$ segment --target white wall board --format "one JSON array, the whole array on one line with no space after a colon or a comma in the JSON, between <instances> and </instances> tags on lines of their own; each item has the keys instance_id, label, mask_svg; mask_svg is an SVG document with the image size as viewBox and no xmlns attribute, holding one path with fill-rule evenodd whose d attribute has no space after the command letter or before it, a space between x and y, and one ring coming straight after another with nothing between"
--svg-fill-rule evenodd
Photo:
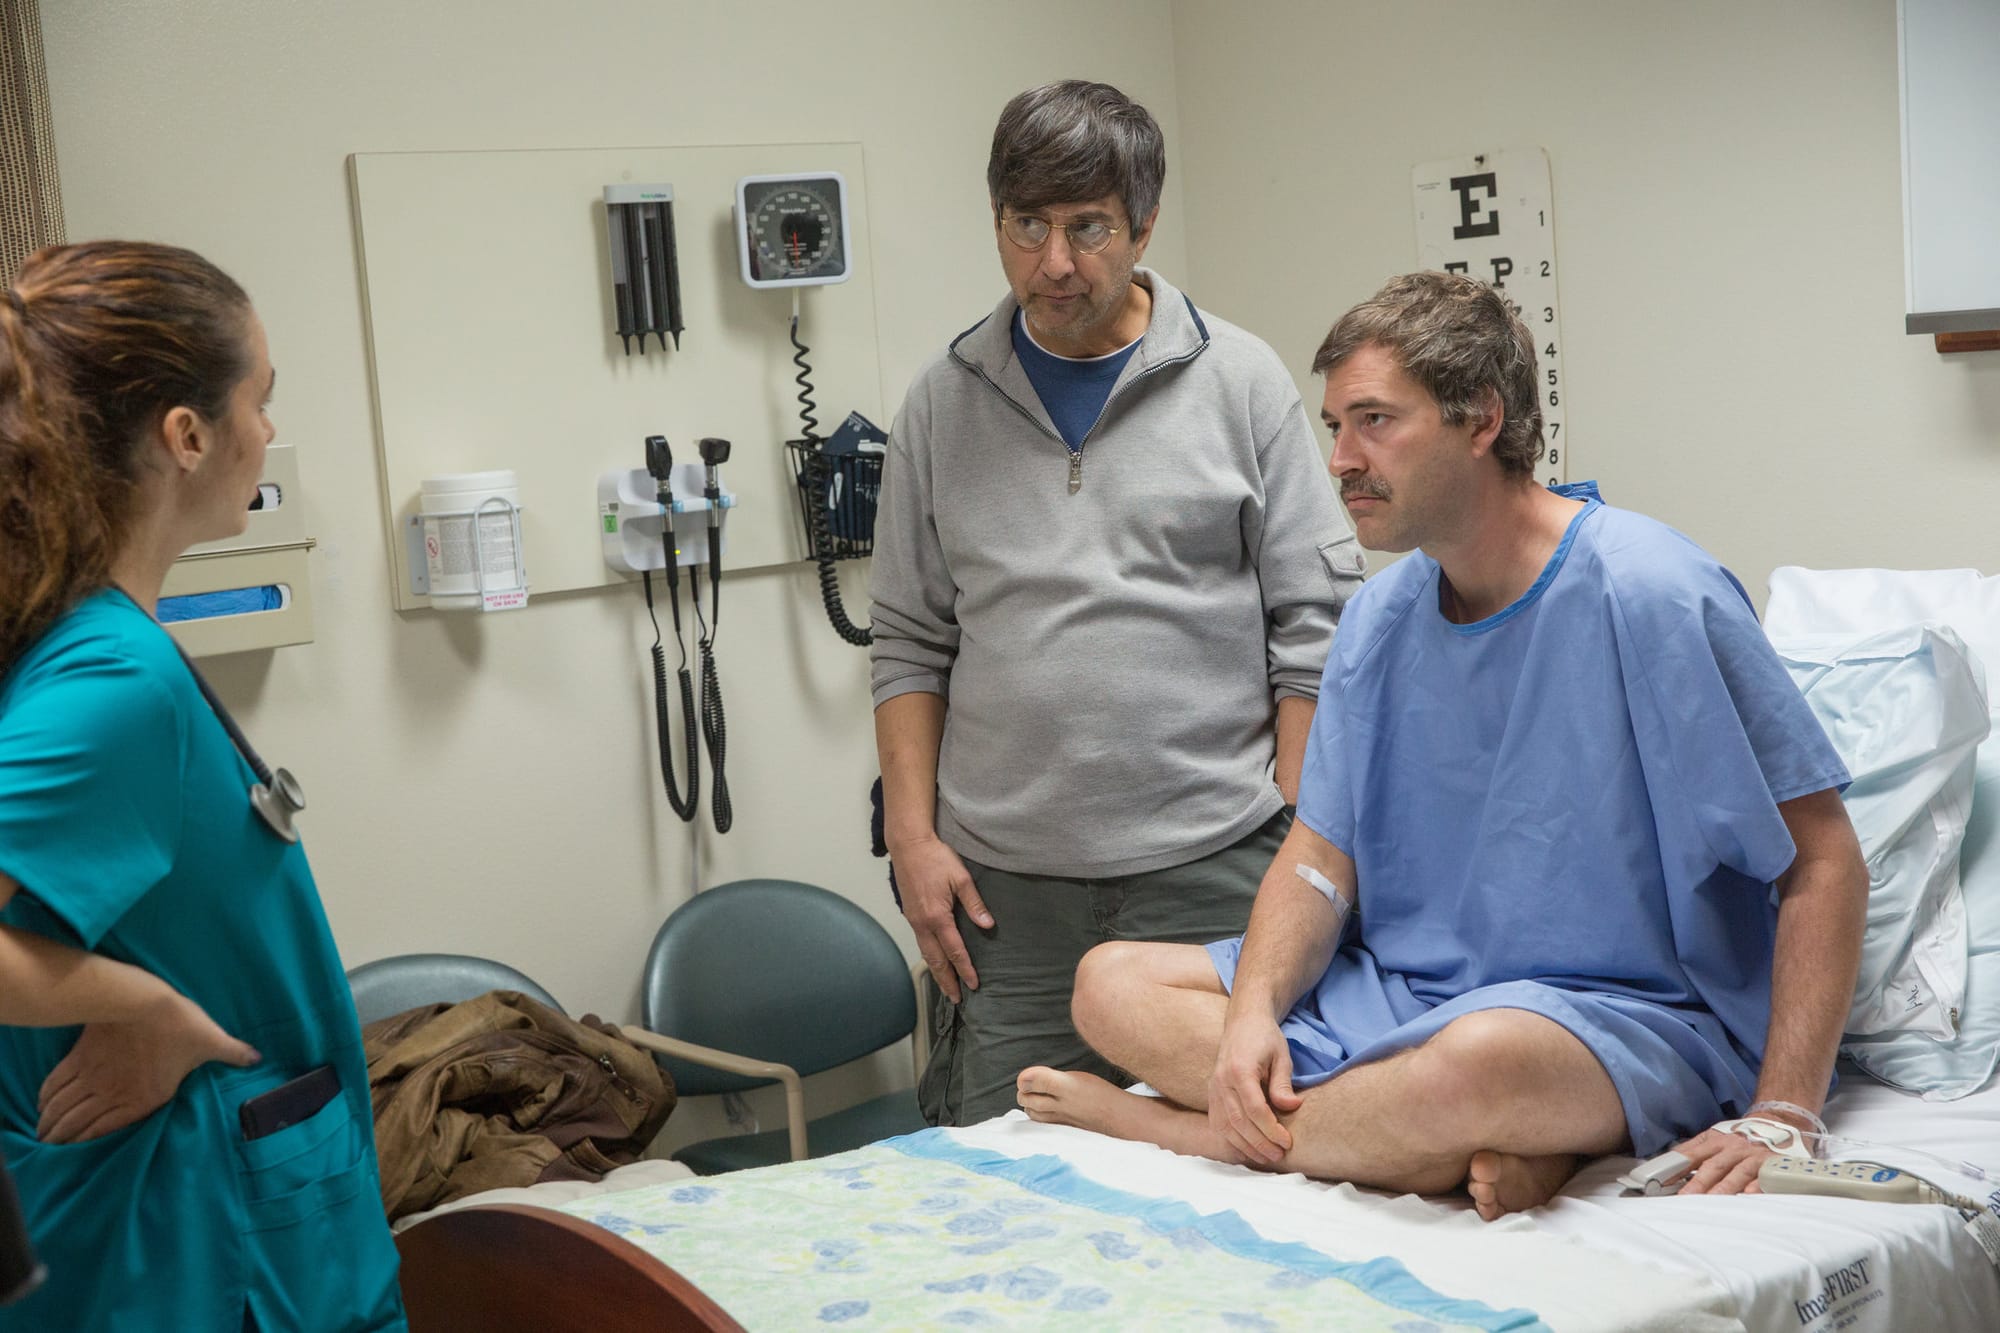
<instances>
[{"instance_id":1,"label":"white wall board","mask_svg":"<svg viewBox=\"0 0 2000 1333\"><path fill-rule=\"evenodd\" d=\"M875 306L862 148L846 143L567 150L355 154L349 168L359 240L395 606L402 611L427 604L410 590L401 530L428 476L506 468L518 473L528 577L533 595L620 583L630 578L605 567L596 528L595 485L601 471L641 466L645 435L666 434L678 460L693 460L700 436L727 437L735 448L722 480L739 498L727 522L725 566L739 570L795 562L806 555L783 441L801 435L789 333L791 293L750 290L738 276L731 209L739 176L834 169L847 176L856 277L802 292L801 338L810 346L820 431L828 434L851 409L886 424L878 366ZM601 190L609 183L671 183L686 328L679 348L627 353L616 334Z\"/></svg>"},{"instance_id":2,"label":"white wall board","mask_svg":"<svg viewBox=\"0 0 2000 1333\"><path fill-rule=\"evenodd\" d=\"M1992 329L2000 322L2000 134L2000 101L1994 94L2000 50L2000 0L1902 0L1899 6L1906 260L1906 330L1912 334Z\"/></svg>"}]
</instances>

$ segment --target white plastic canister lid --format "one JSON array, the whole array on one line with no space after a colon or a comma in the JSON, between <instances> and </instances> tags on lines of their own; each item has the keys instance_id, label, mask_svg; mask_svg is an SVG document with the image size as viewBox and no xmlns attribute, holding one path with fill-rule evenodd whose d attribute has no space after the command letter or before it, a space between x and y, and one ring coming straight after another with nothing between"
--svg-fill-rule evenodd
<instances>
[{"instance_id":1,"label":"white plastic canister lid","mask_svg":"<svg viewBox=\"0 0 2000 1333\"><path fill-rule=\"evenodd\" d=\"M421 494L427 499L453 497L464 495L486 496L500 493L513 500L518 486L517 474L511 469L443 475L424 479L421 485Z\"/></svg>"}]
</instances>

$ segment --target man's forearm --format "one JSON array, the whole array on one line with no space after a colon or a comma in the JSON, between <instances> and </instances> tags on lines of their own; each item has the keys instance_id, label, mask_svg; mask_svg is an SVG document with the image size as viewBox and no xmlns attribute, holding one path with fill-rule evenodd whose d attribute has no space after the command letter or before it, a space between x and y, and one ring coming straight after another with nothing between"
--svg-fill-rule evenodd
<instances>
[{"instance_id":1,"label":"man's forearm","mask_svg":"<svg viewBox=\"0 0 2000 1333\"><path fill-rule=\"evenodd\" d=\"M885 841L893 857L897 846L934 837L937 767L947 702L940 694L918 691L892 697L877 707L874 713L879 762L884 784Z\"/></svg>"},{"instance_id":2,"label":"man's forearm","mask_svg":"<svg viewBox=\"0 0 2000 1333\"><path fill-rule=\"evenodd\" d=\"M1836 794L1827 791L1786 805L1814 804L1802 813L1816 821L1808 826L1786 810L1800 856L1780 884L1780 903L1773 967L1771 1019L1756 1099L1789 1103L1817 1113L1824 1101L1845 1020L1851 1007L1865 923L1868 880L1857 842Z\"/></svg>"},{"instance_id":3,"label":"man's forearm","mask_svg":"<svg viewBox=\"0 0 2000 1333\"><path fill-rule=\"evenodd\" d=\"M1277 701L1275 723L1275 757L1274 780L1287 804L1296 805L1304 756L1316 701L1302 696L1287 696Z\"/></svg>"},{"instance_id":4,"label":"man's forearm","mask_svg":"<svg viewBox=\"0 0 2000 1333\"><path fill-rule=\"evenodd\" d=\"M1337 946L1339 928L1345 919L1319 890L1295 873L1301 864L1313 869L1336 887L1351 909L1356 886L1351 860L1301 822L1295 823L1259 887L1231 989L1231 1007L1246 1006L1258 1011L1267 1010L1276 1021L1323 976Z\"/></svg>"}]
</instances>

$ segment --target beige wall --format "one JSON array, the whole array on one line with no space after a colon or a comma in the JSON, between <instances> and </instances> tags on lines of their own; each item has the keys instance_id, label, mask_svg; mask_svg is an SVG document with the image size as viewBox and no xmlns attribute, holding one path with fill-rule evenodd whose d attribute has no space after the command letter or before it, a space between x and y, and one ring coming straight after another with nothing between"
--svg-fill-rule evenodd
<instances>
[{"instance_id":1,"label":"beige wall","mask_svg":"<svg viewBox=\"0 0 2000 1333\"><path fill-rule=\"evenodd\" d=\"M689 837L660 794L641 601L606 591L536 599L525 611L476 619L392 611L345 159L350 152L832 140L865 144L884 402L895 405L919 363L990 308L1002 288L982 183L994 116L1014 91L1088 69L1151 105L1176 140L1171 29L1165 3L851 4L596 3L198 0L145 4L68 0L42 6L70 235L126 234L173 240L206 252L246 283L265 320L282 377L273 412L282 439L298 445L315 552L316 643L214 661L209 673L261 750L301 775L312 805L302 821L335 932L350 963L411 950L465 951L506 959L533 975L573 1009L636 1019L637 974L653 930L691 890ZM735 829L700 839L705 884L759 873L824 883L868 905L910 947L868 846L867 789L875 774L865 657L827 626L810 566L729 579L718 655L727 702ZM1184 270L1177 188L1170 188L1152 261L1172 275ZM865 573L847 569L850 608L865 617ZM707 1120L676 1114L669 1137L691 1134ZM907 1082L907 1063L883 1058L878 1076ZM505 329L465 329L467 340L504 338ZM823 422L855 406L822 400Z\"/></svg>"},{"instance_id":2,"label":"beige wall","mask_svg":"<svg viewBox=\"0 0 2000 1333\"><path fill-rule=\"evenodd\" d=\"M1315 404L1320 389L1303 371L1339 311L1416 262L1410 168L1490 147L1546 147L1553 168L1571 479L1599 478L1607 499L1672 523L1719 555L1761 602L1774 565L2000 568L2000 353L1938 357L1930 339L1904 336L1896 12L1893 0L1826 0L1809 6L1717 0L1669 4L1610 2L1200 3L1174 4L1191 291L1276 345Z\"/></svg>"},{"instance_id":3,"label":"beige wall","mask_svg":"<svg viewBox=\"0 0 2000 1333\"><path fill-rule=\"evenodd\" d=\"M1945 359L1901 331L1902 275L1894 8L1887 0L1814 5L1530 3L869 3L350 3L62 1L43 9L71 235L136 234L193 244L242 277L264 314L283 376L274 416L299 447L314 531L318 634L314 645L217 661L212 675L261 747L309 784L309 844L335 929L350 962L418 948L471 951L514 961L577 1009L631 1017L646 940L690 888L690 842L659 796L638 600L605 592L539 599L525 612L473 620L391 611L344 156L357 151L857 140L866 146L884 402L895 403L918 365L998 294L980 175L993 117L1006 95L1037 81L1079 73L1116 82L1152 107L1168 130L1173 172L1153 261L1217 311L1267 337L1300 375L1332 315L1414 261L1409 167L1488 146L1545 145L1553 164L1577 476L1599 476L1613 501L1657 514L1713 548L1758 592L1774 563L1999 566L1989 514L2000 500L2000 354ZM809 568L732 579L722 648L737 829L700 840L704 883L763 873L827 882L891 919L881 866L866 855L865 790L874 773L864 657L826 628ZM670 1142L714 1122L677 1114ZM847 570L851 603L865 604L864 575Z\"/></svg>"}]
</instances>

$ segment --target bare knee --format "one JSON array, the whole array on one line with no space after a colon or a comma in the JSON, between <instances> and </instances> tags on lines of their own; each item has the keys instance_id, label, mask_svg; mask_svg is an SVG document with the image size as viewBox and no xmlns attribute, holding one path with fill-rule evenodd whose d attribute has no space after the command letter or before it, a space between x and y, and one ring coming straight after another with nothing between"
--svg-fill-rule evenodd
<instances>
[{"instance_id":1,"label":"bare knee","mask_svg":"<svg viewBox=\"0 0 2000 1333\"><path fill-rule=\"evenodd\" d=\"M1113 1017L1127 1010L1134 988L1145 984L1144 945L1123 941L1114 941L1095 946L1085 954L1077 969L1072 998L1072 1021L1079 1035L1095 1047Z\"/></svg>"},{"instance_id":2,"label":"bare knee","mask_svg":"<svg viewBox=\"0 0 2000 1333\"><path fill-rule=\"evenodd\" d=\"M1486 1068L1515 1064L1524 1053L1521 1026L1522 1020L1545 1022L1539 1016L1520 1011L1501 1009L1485 1009L1465 1014L1453 1020L1428 1040L1422 1048L1455 1064L1469 1064Z\"/></svg>"},{"instance_id":3,"label":"bare knee","mask_svg":"<svg viewBox=\"0 0 2000 1333\"><path fill-rule=\"evenodd\" d=\"M1497 1010L1476 1011L1454 1020L1411 1053L1414 1074L1420 1080L1424 1105L1421 1113L1439 1120L1433 1130L1470 1128L1492 1111L1496 1095L1502 1095L1508 1072L1519 1067L1521 1053L1516 1035Z\"/></svg>"},{"instance_id":4,"label":"bare knee","mask_svg":"<svg viewBox=\"0 0 2000 1333\"><path fill-rule=\"evenodd\" d=\"M1423 1093L1420 1115L1429 1122L1424 1128L1439 1139L1475 1148L1495 1146L1495 1131L1559 1113L1585 1140L1563 1150L1609 1151L1622 1133L1623 1121L1615 1086L1583 1042L1554 1021L1531 1011L1501 1008L1477 1011L1458 1017L1412 1053L1413 1072Z\"/></svg>"}]
</instances>

